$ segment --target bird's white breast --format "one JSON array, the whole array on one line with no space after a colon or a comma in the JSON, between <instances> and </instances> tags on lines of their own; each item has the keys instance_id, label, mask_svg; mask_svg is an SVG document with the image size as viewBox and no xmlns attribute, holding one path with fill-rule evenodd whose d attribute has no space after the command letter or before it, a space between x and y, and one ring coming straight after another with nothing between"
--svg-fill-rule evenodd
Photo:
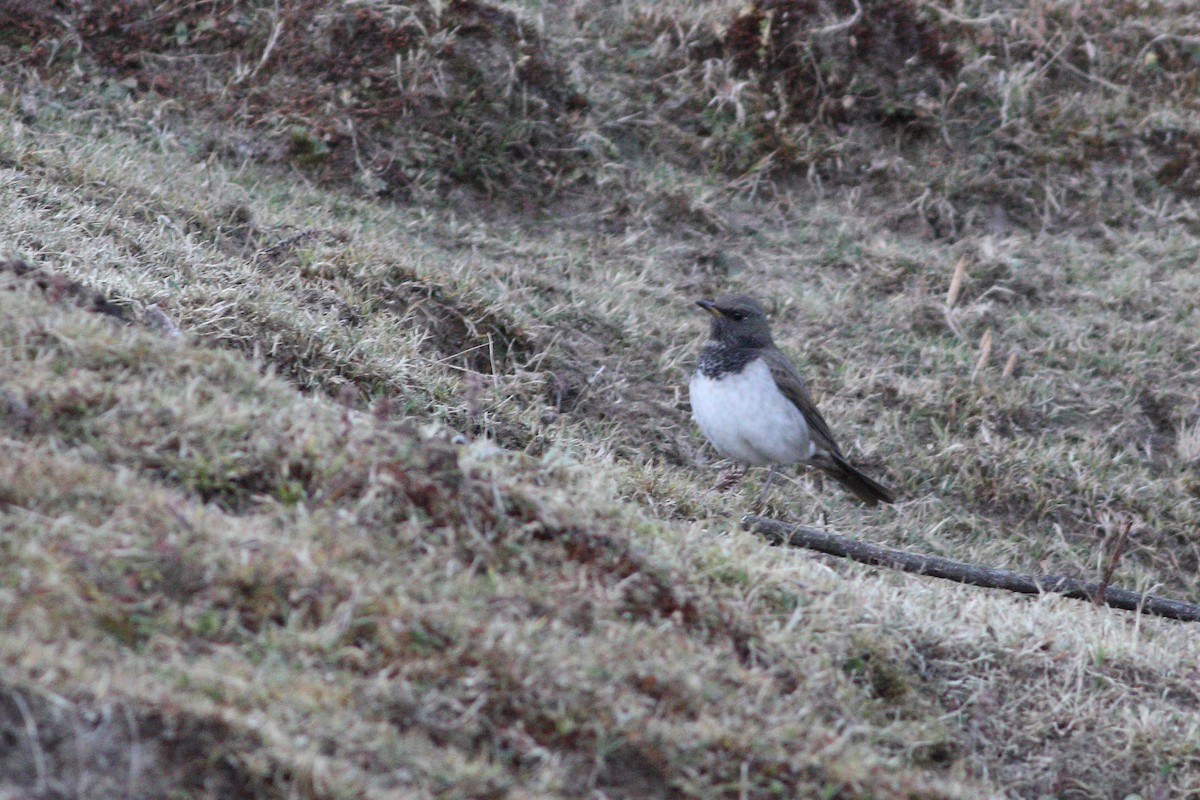
<instances>
[{"instance_id":1,"label":"bird's white breast","mask_svg":"<svg viewBox=\"0 0 1200 800\"><path fill-rule=\"evenodd\" d=\"M709 441L723 455L738 461L760 466L791 463L811 458L814 450L805 419L793 403L777 389L767 363L761 359L755 359L738 373L727 373L715 380L698 371L690 381L689 391L693 418Z\"/></svg>"}]
</instances>

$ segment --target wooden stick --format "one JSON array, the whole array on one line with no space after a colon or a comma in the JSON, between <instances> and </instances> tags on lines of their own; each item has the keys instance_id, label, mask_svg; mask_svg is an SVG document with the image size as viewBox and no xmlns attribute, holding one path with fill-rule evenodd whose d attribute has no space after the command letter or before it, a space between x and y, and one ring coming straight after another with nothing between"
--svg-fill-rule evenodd
<instances>
[{"instance_id":1,"label":"wooden stick","mask_svg":"<svg viewBox=\"0 0 1200 800\"><path fill-rule=\"evenodd\" d=\"M838 534L752 515L742 517L742 528L757 533L773 543L806 548L868 564L989 588L996 588L1024 594L1054 593L1073 599L1091 601L1100 596L1103 603L1112 607L1186 621L1200 621L1200 605L1112 587L1102 587L1098 584L1058 575L1037 575L966 563L936 556L919 554L860 542Z\"/></svg>"},{"instance_id":2,"label":"wooden stick","mask_svg":"<svg viewBox=\"0 0 1200 800\"><path fill-rule=\"evenodd\" d=\"M1100 605L1122 554L1123 554L1133 523L1133 517L1131 516L1125 519L1120 532L1112 546L1093 600L1096 605Z\"/></svg>"}]
</instances>

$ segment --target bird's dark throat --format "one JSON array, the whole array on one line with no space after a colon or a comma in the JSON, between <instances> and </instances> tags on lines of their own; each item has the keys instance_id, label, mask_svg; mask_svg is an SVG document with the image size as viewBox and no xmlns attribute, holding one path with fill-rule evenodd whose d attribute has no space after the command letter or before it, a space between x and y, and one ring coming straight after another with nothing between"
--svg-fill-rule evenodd
<instances>
[{"instance_id":1,"label":"bird's dark throat","mask_svg":"<svg viewBox=\"0 0 1200 800\"><path fill-rule=\"evenodd\" d=\"M759 356L760 352L758 348L752 348L740 347L716 341L709 341L701 350L697 365L698 371L706 377L716 379L730 373L738 373Z\"/></svg>"}]
</instances>

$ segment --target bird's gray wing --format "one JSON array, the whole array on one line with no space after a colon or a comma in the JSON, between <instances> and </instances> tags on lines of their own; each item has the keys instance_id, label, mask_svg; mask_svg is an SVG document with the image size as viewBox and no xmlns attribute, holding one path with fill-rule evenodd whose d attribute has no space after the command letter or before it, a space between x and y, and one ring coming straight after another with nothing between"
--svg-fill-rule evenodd
<instances>
[{"instance_id":1,"label":"bird's gray wing","mask_svg":"<svg viewBox=\"0 0 1200 800\"><path fill-rule=\"evenodd\" d=\"M785 355L778 348L770 347L763 350L761 354L768 366L778 388L796 407L802 414L809 428L811 438L819 451L826 450L839 459L843 458L840 450L827 424L817 409L804 382Z\"/></svg>"}]
</instances>

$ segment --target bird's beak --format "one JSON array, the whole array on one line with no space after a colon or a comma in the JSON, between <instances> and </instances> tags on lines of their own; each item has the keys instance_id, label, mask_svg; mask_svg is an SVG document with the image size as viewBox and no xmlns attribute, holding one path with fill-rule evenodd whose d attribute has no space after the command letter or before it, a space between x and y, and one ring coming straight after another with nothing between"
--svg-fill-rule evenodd
<instances>
[{"instance_id":1,"label":"bird's beak","mask_svg":"<svg viewBox=\"0 0 1200 800\"><path fill-rule=\"evenodd\" d=\"M712 301L702 299L695 302L697 305L714 316L719 317L724 316Z\"/></svg>"}]
</instances>

